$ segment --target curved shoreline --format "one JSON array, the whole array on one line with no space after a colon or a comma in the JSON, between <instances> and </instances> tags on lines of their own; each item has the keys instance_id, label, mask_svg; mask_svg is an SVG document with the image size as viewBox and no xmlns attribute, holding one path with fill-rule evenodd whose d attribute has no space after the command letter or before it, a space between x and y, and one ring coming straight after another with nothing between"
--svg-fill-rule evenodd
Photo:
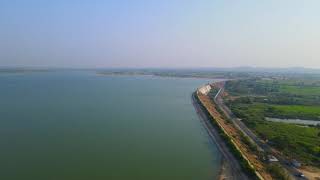
<instances>
[{"instance_id":1,"label":"curved shoreline","mask_svg":"<svg viewBox=\"0 0 320 180\"><path fill-rule=\"evenodd\" d=\"M202 125L206 132L210 138L208 139L212 142L215 143L216 147L217 145L218 150L221 154L221 159L219 168L219 172L215 178L216 179L221 180L224 178L221 178L228 175L225 172L224 167L226 163L224 158L222 154L220 148L219 150L218 144L215 138L210 136L210 131L207 126L206 127L204 120L205 122L204 111L203 113L199 104L197 104L197 100L195 98L195 93L196 92L192 93L192 103L194 107Z\"/></svg>"},{"instance_id":2,"label":"curved shoreline","mask_svg":"<svg viewBox=\"0 0 320 180\"><path fill-rule=\"evenodd\" d=\"M197 91L192 94L192 101L198 115L203 126L207 132L210 138L216 145L218 149L222 156L222 159L218 176L216 178L220 180L227 178L231 180L236 180L240 178L242 180L247 180L249 179L242 171L240 166L238 162L230 151L218 132L212 125L206 113L201 105L198 101L196 95L197 97Z\"/></svg>"}]
</instances>

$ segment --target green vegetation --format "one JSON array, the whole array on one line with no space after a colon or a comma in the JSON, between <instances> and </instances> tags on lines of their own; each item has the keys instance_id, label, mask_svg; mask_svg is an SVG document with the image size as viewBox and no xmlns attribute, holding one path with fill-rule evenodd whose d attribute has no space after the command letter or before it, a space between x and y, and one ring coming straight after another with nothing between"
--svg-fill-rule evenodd
<instances>
[{"instance_id":1,"label":"green vegetation","mask_svg":"<svg viewBox=\"0 0 320 180\"><path fill-rule=\"evenodd\" d=\"M270 144L280 150L289 157L294 159L298 159L306 163L315 164L319 165L320 161L320 140L319 136L320 131L318 128L310 127L304 127L291 124L280 123L274 122L269 122L267 123L257 123L255 130L260 136L264 138L269 140L269 144Z\"/></svg>"},{"instance_id":2,"label":"green vegetation","mask_svg":"<svg viewBox=\"0 0 320 180\"><path fill-rule=\"evenodd\" d=\"M249 79L247 80L227 81L226 84L226 89L230 94L235 95L246 95L255 96L253 95L260 96L267 96L267 95L272 93L279 92L279 85L277 84L270 83L266 83L263 81L259 81L256 79Z\"/></svg>"},{"instance_id":3,"label":"green vegetation","mask_svg":"<svg viewBox=\"0 0 320 180\"><path fill-rule=\"evenodd\" d=\"M197 78L209 78L232 79L244 79L252 77L269 78L269 76L280 79L283 78L285 72L286 73L291 72L290 76L297 78L297 74L303 74L309 80L305 83L312 85L317 78L320 77L320 70L304 69L272 69L250 68L209 68L187 69L161 69L157 68L139 69L124 69L118 68L120 69L103 69L97 70L97 73L103 75L152 75L166 77ZM295 81L288 81L288 85L295 84Z\"/></svg>"},{"instance_id":4,"label":"green vegetation","mask_svg":"<svg viewBox=\"0 0 320 180\"><path fill-rule=\"evenodd\" d=\"M249 97L256 102L260 102L265 103L283 105L303 105L314 106L312 105L320 106L320 76L318 81L311 81L306 80L301 82L297 80L293 81L292 79L287 81L283 80L270 80L252 79L233 81L228 81L226 84L226 89L230 94L234 96Z\"/></svg>"},{"instance_id":5,"label":"green vegetation","mask_svg":"<svg viewBox=\"0 0 320 180\"><path fill-rule=\"evenodd\" d=\"M314 106L292 105L275 105L264 103L248 102L246 103L247 100L240 100L238 99L230 105L234 113L239 115L240 118L244 118L245 120L245 117L241 117L244 115L239 114L239 111L241 111L245 110L250 112L249 114L254 116L258 113L260 114L264 117L268 117L286 119L292 119L313 120L320 120L320 106Z\"/></svg>"},{"instance_id":6,"label":"green vegetation","mask_svg":"<svg viewBox=\"0 0 320 180\"><path fill-rule=\"evenodd\" d=\"M246 136L241 132L240 131L241 141L247 145L252 152L258 152L258 149L256 144L255 144L251 141L250 141L249 137Z\"/></svg>"},{"instance_id":7,"label":"green vegetation","mask_svg":"<svg viewBox=\"0 0 320 180\"><path fill-rule=\"evenodd\" d=\"M280 88L280 92L293 94L300 95L320 95L320 87L318 86L312 86L296 85L281 85Z\"/></svg>"},{"instance_id":8,"label":"green vegetation","mask_svg":"<svg viewBox=\"0 0 320 180\"><path fill-rule=\"evenodd\" d=\"M276 164L269 164L267 167L267 169L271 175L272 175L274 179L281 180L289 180L290 178L289 176L280 165Z\"/></svg>"},{"instance_id":9,"label":"green vegetation","mask_svg":"<svg viewBox=\"0 0 320 180\"><path fill-rule=\"evenodd\" d=\"M248 175L253 179L259 179L256 175L255 170L251 167L246 159L245 160L241 153L232 142L230 137L229 137L224 134L222 136L224 139L226 143L230 150L233 154L238 160L242 168L247 174ZM219 125L218 128L220 128Z\"/></svg>"},{"instance_id":10,"label":"green vegetation","mask_svg":"<svg viewBox=\"0 0 320 180\"><path fill-rule=\"evenodd\" d=\"M320 120L320 106L312 106L294 105L270 105L272 106L268 106L268 112L270 115L270 116L282 118L302 119L315 120Z\"/></svg>"},{"instance_id":11,"label":"green vegetation","mask_svg":"<svg viewBox=\"0 0 320 180\"><path fill-rule=\"evenodd\" d=\"M245 80L232 81L226 82L226 90L234 97L233 100L228 100L227 104L238 118L241 118L245 124L259 135L262 139L267 140L270 145L281 151L290 158L298 160L311 165L320 166L320 128L316 127L298 126L298 125L275 122L267 122L264 117L269 117L285 119L297 119L320 120L320 83L314 79L310 80L303 80L301 76L299 79L263 80L258 78ZM274 170L274 166L270 169Z\"/></svg>"}]
</instances>

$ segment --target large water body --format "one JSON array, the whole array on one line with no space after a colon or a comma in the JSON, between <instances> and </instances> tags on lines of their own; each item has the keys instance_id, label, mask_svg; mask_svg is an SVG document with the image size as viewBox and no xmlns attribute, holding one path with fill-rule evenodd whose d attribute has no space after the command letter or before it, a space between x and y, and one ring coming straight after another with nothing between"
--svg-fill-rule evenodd
<instances>
[{"instance_id":1,"label":"large water body","mask_svg":"<svg viewBox=\"0 0 320 180\"><path fill-rule=\"evenodd\" d=\"M219 172L221 157L216 147L209 139L198 118L191 101L191 94L197 87L211 81L203 79L190 79L137 76L100 76L93 72L63 72L44 72L21 74L0 74L0 179L7 180L151 180L180 180L203 180L214 179Z\"/></svg>"}]
</instances>

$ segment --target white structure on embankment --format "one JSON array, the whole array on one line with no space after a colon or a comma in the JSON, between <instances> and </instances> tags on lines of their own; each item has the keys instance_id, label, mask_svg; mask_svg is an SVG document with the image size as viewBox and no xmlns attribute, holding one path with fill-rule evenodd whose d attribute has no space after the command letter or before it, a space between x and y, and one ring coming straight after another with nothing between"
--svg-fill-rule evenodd
<instances>
[{"instance_id":1,"label":"white structure on embankment","mask_svg":"<svg viewBox=\"0 0 320 180\"><path fill-rule=\"evenodd\" d=\"M205 95L206 95L210 92L211 88L211 85L209 84L206 85L199 88L198 89L199 92Z\"/></svg>"}]
</instances>

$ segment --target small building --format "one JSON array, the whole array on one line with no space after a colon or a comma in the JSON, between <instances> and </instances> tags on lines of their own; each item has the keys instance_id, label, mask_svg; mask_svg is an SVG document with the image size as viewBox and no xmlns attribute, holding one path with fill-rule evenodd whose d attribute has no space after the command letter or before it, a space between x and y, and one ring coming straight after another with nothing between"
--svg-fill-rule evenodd
<instances>
[{"instance_id":1,"label":"small building","mask_svg":"<svg viewBox=\"0 0 320 180\"><path fill-rule=\"evenodd\" d=\"M208 85L203 86L198 89L199 92L205 95L206 95L210 92L211 88L211 85L207 84Z\"/></svg>"},{"instance_id":2,"label":"small building","mask_svg":"<svg viewBox=\"0 0 320 180\"><path fill-rule=\"evenodd\" d=\"M268 155L267 158L268 156L268 162L278 162L279 161L276 157L272 155Z\"/></svg>"}]
</instances>

